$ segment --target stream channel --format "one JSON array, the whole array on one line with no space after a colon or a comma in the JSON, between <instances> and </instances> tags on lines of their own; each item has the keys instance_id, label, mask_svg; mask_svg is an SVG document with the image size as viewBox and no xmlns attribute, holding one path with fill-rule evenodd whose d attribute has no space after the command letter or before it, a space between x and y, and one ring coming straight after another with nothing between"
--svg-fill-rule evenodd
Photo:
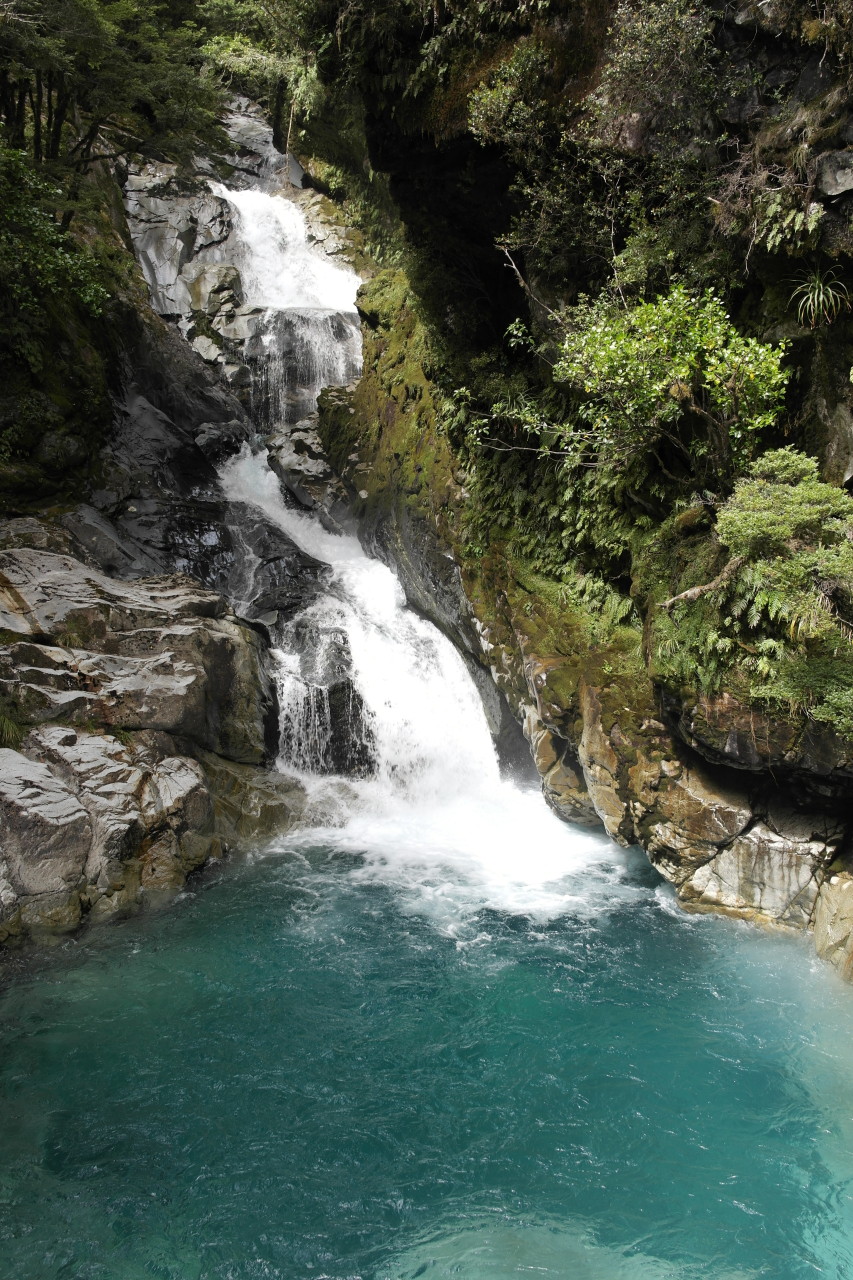
<instances>
[{"instance_id":1,"label":"stream channel","mask_svg":"<svg viewBox=\"0 0 853 1280\"><path fill-rule=\"evenodd\" d=\"M407 607L395 576L330 524L286 501L263 451L244 448L220 473L234 512L275 525L327 568L321 593L274 633L282 718L281 770L300 776L308 797L303 823L240 861L213 869L169 911L94 932L43 957L0 996L0 1093L3 1099L3 1155L0 1164L0 1277L4 1280L504 1280L521 1275L577 1280L800 1280L853 1275L853 999L801 944L728 921L683 914L643 857L557 821L535 788L502 777L478 693L453 645ZM244 294L265 315L255 340L269 350L267 400L279 422L303 422L321 385L358 374L357 277L312 249L298 205L264 188L217 191L234 209ZM329 669L348 671L349 776L336 773ZM248 539L233 598L251 599L253 561Z\"/></svg>"}]
</instances>

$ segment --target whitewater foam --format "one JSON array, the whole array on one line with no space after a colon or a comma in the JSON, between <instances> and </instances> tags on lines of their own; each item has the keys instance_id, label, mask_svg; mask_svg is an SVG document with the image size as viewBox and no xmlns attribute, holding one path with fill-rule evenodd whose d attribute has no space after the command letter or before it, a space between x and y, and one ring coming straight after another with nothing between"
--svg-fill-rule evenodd
<instances>
[{"instance_id":1,"label":"whitewater foam","mask_svg":"<svg viewBox=\"0 0 853 1280\"><path fill-rule=\"evenodd\" d=\"M245 448L220 471L225 497L282 531L305 552L329 566L332 574L324 593L276 634L275 670L284 727L279 767L299 776L309 797L302 830L275 842L271 848L294 852L329 843L354 857L352 878L392 887L404 907L426 915L451 933L486 907L544 922L567 912L604 908L608 899L629 892L620 853L601 858L608 846L602 837L567 827L547 809L538 791L503 781L482 703L462 656L438 629L408 609L399 581L386 566L366 556L356 539L328 532L317 517L287 504L264 451ZM246 302L280 314L315 309L316 314L353 311L358 280L353 273L325 260L309 243L302 211L280 195L216 188L235 208L240 267ZM351 681L368 721L374 772L369 778L330 778L315 762L326 756L331 725L328 697L317 676L325 651L345 653ZM329 382L336 380L333 351L313 362ZM305 331L310 342L328 344L328 332L317 326ZM314 658L304 659L305 636L313 637Z\"/></svg>"}]
</instances>

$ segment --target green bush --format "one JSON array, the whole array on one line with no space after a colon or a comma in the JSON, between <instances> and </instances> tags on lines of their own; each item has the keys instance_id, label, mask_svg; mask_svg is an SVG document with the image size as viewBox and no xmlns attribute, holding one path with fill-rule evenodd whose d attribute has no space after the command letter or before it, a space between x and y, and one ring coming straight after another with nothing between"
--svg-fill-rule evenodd
<instances>
[{"instance_id":1,"label":"green bush","mask_svg":"<svg viewBox=\"0 0 853 1280\"><path fill-rule=\"evenodd\" d=\"M766 344L740 334L727 315L721 299L711 291L696 296L677 284L667 296L628 308L608 296L570 312L554 377L572 386L580 397L579 417L586 429L560 433L566 447L591 456L600 463L623 471L635 456L667 443L683 454L697 472L708 471L725 479L751 453L755 439L775 422L782 408L789 373L781 366L786 347Z\"/></svg>"},{"instance_id":2,"label":"green bush","mask_svg":"<svg viewBox=\"0 0 853 1280\"><path fill-rule=\"evenodd\" d=\"M853 737L853 498L820 480L816 461L788 447L759 458L718 513L715 533L705 539L708 556L691 542L690 561L678 585L683 591L667 601L652 601L651 636L654 673L660 681L677 689L698 689L713 693L725 685L747 699L833 724L841 733ZM703 572L715 575L703 585L696 583L692 565L704 558ZM661 567L673 561L673 548L661 549Z\"/></svg>"},{"instance_id":3,"label":"green bush","mask_svg":"<svg viewBox=\"0 0 853 1280\"><path fill-rule=\"evenodd\" d=\"M735 554L753 558L777 557L797 564L809 549L827 548L837 544L850 545L845 541L853 530L853 502L847 493L821 481L816 461L790 448L767 453L752 469L749 477L739 482L732 497L718 514L717 533L720 541Z\"/></svg>"},{"instance_id":4,"label":"green bush","mask_svg":"<svg viewBox=\"0 0 853 1280\"><path fill-rule=\"evenodd\" d=\"M58 189L39 175L23 152L0 145L0 360L28 367L33 375L40 374L47 358L45 342L52 311L68 314L77 310L90 317L99 316L109 296L101 280L101 271L91 254L65 234L53 214L60 194Z\"/></svg>"}]
</instances>

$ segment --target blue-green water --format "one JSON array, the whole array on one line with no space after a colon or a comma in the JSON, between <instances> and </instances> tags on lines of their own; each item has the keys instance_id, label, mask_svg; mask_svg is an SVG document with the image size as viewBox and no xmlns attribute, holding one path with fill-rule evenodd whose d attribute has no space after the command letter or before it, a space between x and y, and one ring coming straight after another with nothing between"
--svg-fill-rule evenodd
<instances>
[{"instance_id":1,"label":"blue-green water","mask_svg":"<svg viewBox=\"0 0 853 1280\"><path fill-rule=\"evenodd\" d=\"M365 875L362 860L323 848L273 856L226 871L165 914L131 922L63 947L3 994L0 1060L3 1147L0 1183L0 1274L9 1280L333 1278L502 1280L521 1275L603 1280L711 1277L846 1278L853 1274L853 1065L850 1060L853 994L810 960L805 947L724 921L680 916L642 862L622 861L602 842L585 902L546 923L477 903L450 923L393 876Z\"/></svg>"}]
</instances>

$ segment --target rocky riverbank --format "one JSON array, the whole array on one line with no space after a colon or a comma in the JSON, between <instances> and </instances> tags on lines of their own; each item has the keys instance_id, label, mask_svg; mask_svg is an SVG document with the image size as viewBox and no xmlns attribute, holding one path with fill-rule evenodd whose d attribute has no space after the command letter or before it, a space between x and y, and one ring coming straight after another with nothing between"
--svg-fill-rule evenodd
<instances>
[{"instance_id":1,"label":"rocky riverbank","mask_svg":"<svg viewBox=\"0 0 853 1280\"><path fill-rule=\"evenodd\" d=\"M195 174L176 179L174 165L122 173L138 256L152 283L153 312L133 289L121 302L123 366L114 398L113 427L86 502L0 521L0 815L0 943L60 933L170 897L194 870L246 841L286 830L303 809L302 788L270 767L278 752L278 705L269 660L270 626L307 604L328 570L300 551L283 532L227 503L216 466L254 436L251 355L242 361L260 310L236 316L239 274L228 265L205 265L204 249L223 245L230 230L228 206L208 193L209 165L204 160ZM281 444L279 470L305 503L316 501L305 491L331 479L315 454L307 428ZM267 130L260 130L261 153L241 144L230 168L242 165L250 178L271 161ZM207 351L195 334L219 320L232 358ZM165 287L158 292L154 264L173 281L191 279L178 308ZM332 237L332 229L317 221L317 239Z\"/></svg>"},{"instance_id":2,"label":"rocky riverbank","mask_svg":"<svg viewBox=\"0 0 853 1280\"><path fill-rule=\"evenodd\" d=\"M844 801L851 767L844 743L828 730L800 733L725 696L688 706L667 703L636 652L595 643L512 561L473 550L463 535L467 477L440 424L439 397L425 365L428 346L400 273L379 273L360 296L367 358L359 386L326 392L319 421L313 409L312 369L273 384L266 363L271 341L283 360L300 361L299 335L291 321L270 328L266 308L246 304L233 241L233 209L215 190L223 162L233 182L299 182L301 171L280 161L258 113L244 102L229 121L237 153L190 176L162 163L122 171L130 230L154 309L127 306L124 372L97 484L81 506L7 521L0 529L0 691L6 724L0 800L9 833L3 848L0 941L66 930L173 894L190 872L237 843L288 828L305 807L301 786L269 768L278 751L278 707L268 654L274 632L312 599L329 574L276 527L226 499L216 468L260 432L289 502L334 526L352 507L366 547L395 566L411 603L453 639L478 681L493 732L508 759L517 754L521 726L550 806L567 821L602 827L620 845L640 844L689 910L715 911L784 929L813 931L817 950L848 977L853 971L853 902ZM332 222L322 196L290 186L314 242L332 260L356 256L357 242ZM342 316L331 338L345 348L353 333Z\"/></svg>"},{"instance_id":3,"label":"rocky riverbank","mask_svg":"<svg viewBox=\"0 0 853 1280\"><path fill-rule=\"evenodd\" d=\"M595 644L545 591L500 555L474 555L464 536L465 476L439 423L438 394L424 368L425 338L407 297L404 279L385 276L368 285L360 298L365 328L365 375L354 393L328 392L322 401L321 435L349 487L367 544L397 568L412 599L469 654L478 655L525 732L549 804L567 821L603 827L616 843L641 845L656 868L676 886L679 900L687 910L721 913L768 926L812 933L817 952L849 979L853 974L853 877L849 863L849 749L831 730L811 724L797 735L790 722L760 715L727 696L685 709L668 707L636 652Z\"/></svg>"}]
</instances>

